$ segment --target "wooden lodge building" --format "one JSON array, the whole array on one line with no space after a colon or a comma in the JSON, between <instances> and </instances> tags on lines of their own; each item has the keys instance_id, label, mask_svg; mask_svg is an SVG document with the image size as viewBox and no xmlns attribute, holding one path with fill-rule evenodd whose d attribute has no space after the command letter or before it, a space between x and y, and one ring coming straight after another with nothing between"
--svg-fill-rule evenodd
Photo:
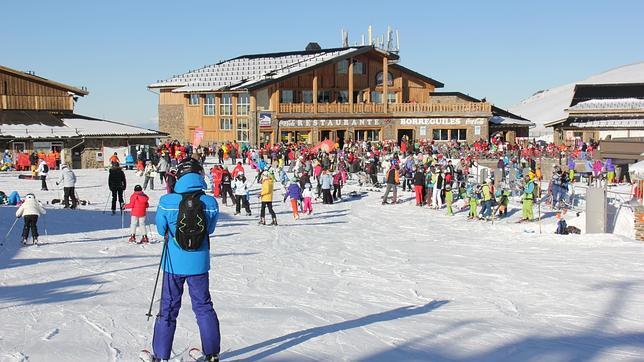
<instances>
[{"instance_id":1,"label":"wooden lodge building","mask_svg":"<svg viewBox=\"0 0 644 362\"><path fill-rule=\"evenodd\" d=\"M444 84L400 65L398 55L372 46L361 46L327 49L322 49L315 43L310 43L305 50L279 53L245 55L198 69L147 86L159 91L159 121L161 130L182 141L190 141L196 128L201 128L205 132L204 143L235 140L255 144L297 141L312 144L328 139L341 143L346 140L399 140L404 136L413 139L444 141L452 139L470 142L499 133L512 142L517 137L527 137L531 122L495 107L491 104L457 92L443 93L435 91Z\"/></svg>"},{"instance_id":2,"label":"wooden lodge building","mask_svg":"<svg viewBox=\"0 0 644 362\"><path fill-rule=\"evenodd\" d=\"M569 117L545 125L554 129L554 139L557 144L570 144L582 141L587 142L592 139L596 141L619 138L644 138L644 83L631 83L623 84L616 83L612 84L576 84L570 107L566 111Z\"/></svg>"},{"instance_id":3,"label":"wooden lodge building","mask_svg":"<svg viewBox=\"0 0 644 362\"><path fill-rule=\"evenodd\" d=\"M74 102L90 93L85 89L74 87L37 76L32 73L26 73L0 65L0 151L11 150L14 157L14 163L18 164L18 155L35 152L46 155L60 153L62 163L70 164L74 168L104 167L110 158L103 155L107 152L120 152L123 161L124 154L128 153L132 147L139 145L155 146L158 138L167 137L165 133L124 124L80 115L74 113Z\"/></svg>"}]
</instances>

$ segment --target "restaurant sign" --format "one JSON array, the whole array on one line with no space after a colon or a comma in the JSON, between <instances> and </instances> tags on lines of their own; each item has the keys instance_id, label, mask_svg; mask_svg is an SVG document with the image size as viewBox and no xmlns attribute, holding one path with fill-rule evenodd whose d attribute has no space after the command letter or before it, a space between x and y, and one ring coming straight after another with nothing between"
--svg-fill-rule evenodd
<instances>
[{"instance_id":1,"label":"restaurant sign","mask_svg":"<svg viewBox=\"0 0 644 362\"><path fill-rule=\"evenodd\" d=\"M384 124L382 119L318 119L296 120L293 119L289 120L279 120L279 127L319 127L360 126L381 126Z\"/></svg>"},{"instance_id":2,"label":"restaurant sign","mask_svg":"<svg viewBox=\"0 0 644 362\"><path fill-rule=\"evenodd\" d=\"M401 126L469 126L467 125L480 126L486 124L487 118L404 118L402 119L299 119L279 120L279 128L320 127L344 127L384 126L386 122Z\"/></svg>"}]
</instances>

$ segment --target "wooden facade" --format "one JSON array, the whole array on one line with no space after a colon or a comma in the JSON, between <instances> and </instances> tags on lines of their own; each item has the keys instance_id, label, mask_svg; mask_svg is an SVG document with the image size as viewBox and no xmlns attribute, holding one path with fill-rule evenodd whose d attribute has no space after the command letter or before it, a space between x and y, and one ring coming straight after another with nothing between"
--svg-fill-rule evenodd
<instances>
[{"instance_id":1,"label":"wooden facade","mask_svg":"<svg viewBox=\"0 0 644 362\"><path fill-rule=\"evenodd\" d=\"M370 140L400 139L401 137L434 139L434 129L439 129L437 140L455 139L471 142L479 138L487 138L489 134L487 121L481 121L492 116L492 105L484 101L460 99L447 100L443 97L435 97L431 95L443 84L397 64L397 57L375 49L346 58L338 58L304 70L239 91L173 91L180 86L159 86L159 118L161 130L182 141L190 141L195 128L200 127L205 131L204 143L236 140L256 144L291 141L315 143L327 138L337 141L361 139ZM237 104L240 94L249 94L249 111L242 115L237 113ZM232 98L232 114L223 116L220 111L223 97ZM204 101L214 96L215 114L207 115ZM231 120L232 129L223 129L230 123L222 122L223 118ZM239 128L240 124L246 126L247 136ZM260 124L259 119L269 119L270 123Z\"/></svg>"},{"instance_id":2,"label":"wooden facade","mask_svg":"<svg viewBox=\"0 0 644 362\"><path fill-rule=\"evenodd\" d=\"M89 93L85 90L69 86L36 76L33 74L17 71L6 67L0 66L0 110L39 110L67 112L72 112L74 108L74 96L83 96Z\"/></svg>"}]
</instances>

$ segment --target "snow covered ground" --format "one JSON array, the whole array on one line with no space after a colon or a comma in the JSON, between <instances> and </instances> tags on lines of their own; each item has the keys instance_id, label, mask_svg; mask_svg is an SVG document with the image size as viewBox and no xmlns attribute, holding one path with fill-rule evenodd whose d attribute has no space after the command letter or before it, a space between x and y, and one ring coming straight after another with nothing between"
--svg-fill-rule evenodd
<instances>
[{"instance_id":1,"label":"snow covered ground","mask_svg":"<svg viewBox=\"0 0 644 362\"><path fill-rule=\"evenodd\" d=\"M252 197L253 217L232 216L233 208L224 207L212 241L211 291L221 323L223 360L234 361L644 361L644 244L616 234L554 236L554 212L545 212L541 235L537 223L515 224L521 213L516 204L508 220L484 223L465 221L465 212L449 218L444 212L413 206L412 202L382 206L379 192L367 192L331 206L314 204L315 214L294 222L280 192L276 194L279 227L257 226L257 197ZM106 170L79 170L79 196L92 204L75 211L47 205L47 217L39 222L44 246L19 247L19 230L14 230L0 252L0 361L135 361L140 350L150 347L153 323L146 318L162 243L132 246L124 241L128 231L121 228L121 217L102 213L106 196ZM174 344L174 360L186 359L188 348L200 345L197 328L186 293ZM39 181L18 181L15 174L0 174L0 190L26 192L39 189ZM4 236L14 220L14 207L1 207L0 212L0 237ZM57 197L57 191L35 192L42 201ZM128 171L129 192L140 179ZM151 191L153 206L163 192ZM357 188L347 185L345 193ZM406 201L414 195L403 193ZM148 217L154 219L154 206Z\"/></svg>"}]
</instances>

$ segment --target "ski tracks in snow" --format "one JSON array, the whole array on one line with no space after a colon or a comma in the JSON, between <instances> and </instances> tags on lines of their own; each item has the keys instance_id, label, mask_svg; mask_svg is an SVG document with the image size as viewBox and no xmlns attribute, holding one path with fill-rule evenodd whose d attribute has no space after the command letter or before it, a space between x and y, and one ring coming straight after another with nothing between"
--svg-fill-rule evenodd
<instances>
[{"instance_id":1,"label":"ski tracks in snow","mask_svg":"<svg viewBox=\"0 0 644 362\"><path fill-rule=\"evenodd\" d=\"M104 342L110 353L111 359L115 361L120 358L122 353L119 349L114 346L113 341L113 334L100 324L90 319L83 313L80 318L87 324L95 331L101 336L105 337L107 340L104 339ZM110 317L108 317L111 322L112 326L114 326L114 320Z\"/></svg>"}]
</instances>

